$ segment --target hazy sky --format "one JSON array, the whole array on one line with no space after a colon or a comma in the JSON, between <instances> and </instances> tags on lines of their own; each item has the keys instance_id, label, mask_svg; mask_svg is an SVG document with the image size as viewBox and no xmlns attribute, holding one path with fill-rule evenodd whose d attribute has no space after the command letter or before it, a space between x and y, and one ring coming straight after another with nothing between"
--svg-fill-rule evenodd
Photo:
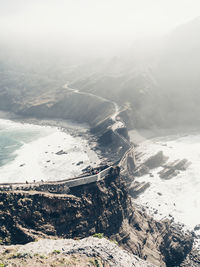
<instances>
[{"instance_id":1,"label":"hazy sky","mask_svg":"<svg viewBox=\"0 0 200 267\"><path fill-rule=\"evenodd\" d=\"M164 34L173 28L190 20L198 16L200 12L200 0L0 0L0 37L5 40L8 37L14 40L27 40L57 44L65 43L73 47L77 48L81 45L87 47L93 46L102 47L107 47L131 44L132 40L148 35Z\"/></svg>"}]
</instances>

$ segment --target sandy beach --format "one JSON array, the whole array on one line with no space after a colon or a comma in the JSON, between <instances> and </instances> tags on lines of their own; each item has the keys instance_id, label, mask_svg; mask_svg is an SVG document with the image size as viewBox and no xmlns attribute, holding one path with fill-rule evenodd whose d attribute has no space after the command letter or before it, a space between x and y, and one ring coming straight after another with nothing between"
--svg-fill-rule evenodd
<instances>
[{"instance_id":1,"label":"sandy beach","mask_svg":"<svg viewBox=\"0 0 200 267\"><path fill-rule=\"evenodd\" d=\"M68 124L65 122L64 128L52 126L43 126L18 122L14 122L9 120L3 120L7 123L2 127L12 127L13 130L17 128L26 130L31 128L33 131L35 130L40 132L36 139L32 140L31 142L27 141L19 149L14 152L16 156L15 159L7 164L0 167L0 177L1 183L6 182L23 182L28 181L28 182L44 180L45 181L51 181L69 178L77 176L82 172L80 171L89 165L96 166L100 161L97 155L90 147L87 140L83 137L81 135L79 131L85 132L87 130L82 126L72 124ZM45 125L45 121L41 121L42 125ZM73 131L76 135L69 134ZM60 122L59 126L61 126Z\"/></svg>"}]
</instances>

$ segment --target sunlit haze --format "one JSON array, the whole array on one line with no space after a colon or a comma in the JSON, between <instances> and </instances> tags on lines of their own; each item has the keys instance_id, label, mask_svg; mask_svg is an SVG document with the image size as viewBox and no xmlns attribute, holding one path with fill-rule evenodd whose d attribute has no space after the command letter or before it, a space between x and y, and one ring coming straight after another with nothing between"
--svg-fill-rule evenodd
<instances>
[{"instance_id":1,"label":"sunlit haze","mask_svg":"<svg viewBox=\"0 0 200 267\"><path fill-rule=\"evenodd\" d=\"M2 41L10 40L18 42L27 42L34 45L46 44L56 47L63 47L74 50L79 50L81 46L84 49L91 49L95 51L104 51L124 47L128 47L136 39L151 35L165 34L178 25L183 24L199 15L200 4L199 0L102 0L61 0L57 1L53 0L0 0L0 33Z\"/></svg>"},{"instance_id":2,"label":"sunlit haze","mask_svg":"<svg viewBox=\"0 0 200 267\"><path fill-rule=\"evenodd\" d=\"M200 0L0 0L0 221L0 266L106 266L119 266L123 267L136 266L148 267L153 266L183 266L200 267L200 96Z\"/></svg>"}]
</instances>

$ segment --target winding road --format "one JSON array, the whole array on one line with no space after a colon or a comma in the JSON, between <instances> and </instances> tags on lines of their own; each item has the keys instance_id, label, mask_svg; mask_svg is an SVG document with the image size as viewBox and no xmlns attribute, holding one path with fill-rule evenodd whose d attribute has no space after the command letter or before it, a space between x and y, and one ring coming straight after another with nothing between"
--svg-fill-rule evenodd
<instances>
[{"instance_id":1,"label":"winding road","mask_svg":"<svg viewBox=\"0 0 200 267\"><path fill-rule=\"evenodd\" d=\"M70 179L66 179L58 181L50 182L39 182L26 184L22 183L4 183L0 184L0 191L19 190L27 190L27 188L34 188L42 186L43 187L47 187L47 188L43 188L45 192L46 191L49 186L50 188L53 184L55 185L71 187L75 187L81 185L90 183L98 181L104 179L105 177L109 172L112 167L113 166L111 166L107 168L98 173L99 174L83 177L75 177ZM79 90L70 88L69 89L68 84L64 84L63 88L74 92L78 94L89 95L93 97L96 97L104 101L109 102L113 104L115 109L114 113L107 117L112 119L114 123L112 124L111 128L113 131L113 133L123 140L123 141L128 147L128 149L124 155L121 160L121 166L123 165L126 158L133 148L126 138L118 133L117 129L125 126L123 122L118 117L120 111L120 107L113 101L108 100L104 98L90 93L84 92L80 92Z\"/></svg>"},{"instance_id":2,"label":"winding road","mask_svg":"<svg viewBox=\"0 0 200 267\"><path fill-rule=\"evenodd\" d=\"M77 89L74 89L68 86L68 84L67 82L64 86L63 84L63 89L68 89L66 90L73 91L75 93L90 96L95 97L99 99L113 104L114 108L114 113L110 115L106 118L104 120L111 118L114 122L114 124L112 126L112 130L114 131L119 128L123 128L125 126L123 122L117 119L118 115L119 115L120 109L119 105L115 102L107 99L103 97L90 93L86 92L82 92Z\"/></svg>"}]
</instances>

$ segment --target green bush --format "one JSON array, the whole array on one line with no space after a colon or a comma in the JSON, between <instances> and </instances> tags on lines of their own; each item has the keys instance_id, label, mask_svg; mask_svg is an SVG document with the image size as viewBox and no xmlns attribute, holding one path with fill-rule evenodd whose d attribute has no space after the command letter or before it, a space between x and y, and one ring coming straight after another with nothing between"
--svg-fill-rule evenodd
<instances>
[{"instance_id":1,"label":"green bush","mask_svg":"<svg viewBox=\"0 0 200 267\"><path fill-rule=\"evenodd\" d=\"M55 250L54 249L53 254L59 254L62 253L58 250Z\"/></svg>"},{"instance_id":2,"label":"green bush","mask_svg":"<svg viewBox=\"0 0 200 267\"><path fill-rule=\"evenodd\" d=\"M92 236L100 239L104 238L104 234L102 233L96 233Z\"/></svg>"},{"instance_id":3,"label":"green bush","mask_svg":"<svg viewBox=\"0 0 200 267\"><path fill-rule=\"evenodd\" d=\"M99 263L97 259L95 259L95 265L96 267L100 267Z\"/></svg>"},{"instance_id":4,"label":"green bush","mask_svg":"<svg viewBox=\"0 0 200 267\"><path fill-rule=\"evenodd\" d=\"M12 257L16 258L24 258L31 257L30 253L18 253Z\"/></svg>"}]
</instances>

